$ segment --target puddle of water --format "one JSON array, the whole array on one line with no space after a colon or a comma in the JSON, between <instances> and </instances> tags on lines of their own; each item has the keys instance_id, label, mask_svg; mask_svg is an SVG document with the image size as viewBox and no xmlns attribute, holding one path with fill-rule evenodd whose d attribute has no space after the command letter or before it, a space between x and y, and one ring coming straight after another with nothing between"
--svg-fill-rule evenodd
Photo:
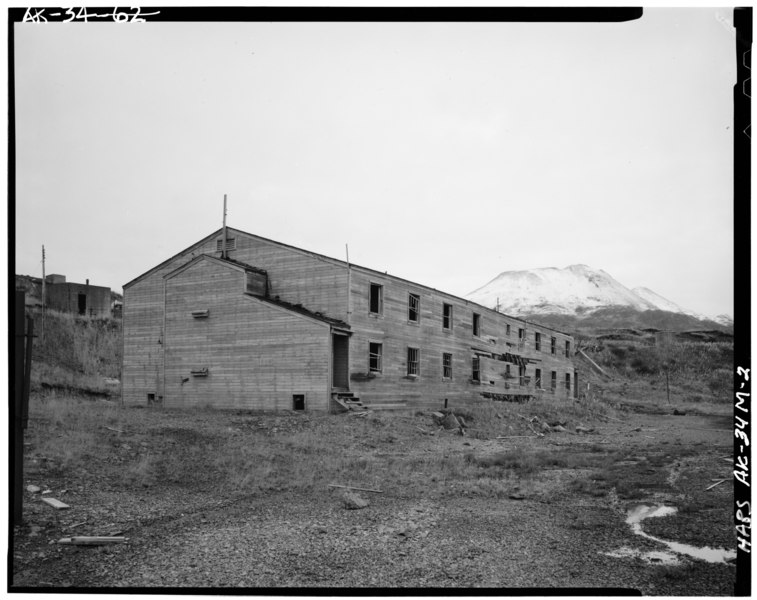
<instances>
[{"instance_id":1,"label":"puddle of water","mask_svg":"<svg viewBox=\"0 0 757 600\"><path fill-rule=\"evenodd\" d=\"M680 564L678 557L673 553L661 551L657 551L645 552L627 547L623 547L613 552L606 552L605 555L616 558L640 558L650 564L670 566L676 566Z\"/></svg>"},{"instance_id":2,"label":"puddle of water","mask_svg":"<svg viewBox=\"0 0 757 600\"><path fill-rule=\"evenodd\" d=\"M736 551L719 548L703 547L701 548L686 544L664 540L650 535L644 532L641 527L641 521L648 518L662 517L677 513L677 509L674 507L661 505L655 506L640 505L629 511L626 521L631 527L633 532L638 535L665 545L674 553L686 555L713 563L724 563L728 560L736 557Z\"/></svg>"}]
</instances>

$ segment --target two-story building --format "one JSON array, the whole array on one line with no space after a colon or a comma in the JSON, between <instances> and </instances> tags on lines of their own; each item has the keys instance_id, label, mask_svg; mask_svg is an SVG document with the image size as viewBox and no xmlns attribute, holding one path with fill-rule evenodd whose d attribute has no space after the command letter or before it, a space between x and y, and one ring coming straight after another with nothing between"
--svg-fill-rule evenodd
<instances>
[{"instance_id":1,"label":"two-story building","mask_svg":"<svg viewBox=\"0 0 757 600\"><path fill-rule=\"evenodd\" d=\"M574 341L570 335L513 317L423 285L234 229L220 229L125 285L123 317L124 347L122 379L125 403L161 402L169 406L213 406L221 408L329 410L333 398L353 395L373 409L439 408L446 399L453 404L547 396L563 402L575 395L577 374L572 359Z\"/></svg>"}]
</instances>

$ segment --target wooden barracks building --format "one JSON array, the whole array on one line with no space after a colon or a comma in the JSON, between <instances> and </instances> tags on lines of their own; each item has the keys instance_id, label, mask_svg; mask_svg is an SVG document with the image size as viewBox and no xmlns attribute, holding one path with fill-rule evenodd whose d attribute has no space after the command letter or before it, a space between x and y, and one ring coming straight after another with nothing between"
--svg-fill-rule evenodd
<instances>
[{"instance_id":1,"label":"wooden barracks building","mask_svg":"<svg viewBox=\"0 0 757 600\"><path fill-rule=\"evenodd\" d=\"M124 285L122 395L126 403L162 403L167 406L212 406L220 408L330 410L354 397L373 409L441 408L447 398L451 406L475 402L545 396L564 401L576 395L576 372L572 359L574 340L567 334L514 318L458 297L409 281L228 227L215 232Z\"/></svg>"}]
</instances>

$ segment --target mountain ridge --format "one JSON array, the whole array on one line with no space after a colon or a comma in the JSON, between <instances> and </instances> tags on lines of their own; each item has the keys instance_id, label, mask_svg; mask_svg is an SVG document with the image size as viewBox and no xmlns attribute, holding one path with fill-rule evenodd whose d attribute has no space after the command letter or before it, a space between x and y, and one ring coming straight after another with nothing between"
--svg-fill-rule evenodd
<instances>
[{"instance_id":1,"label":"mountain ridge","mask_svg":"<svg viewBox=\"0 0 757 600\"><path fill-rule=\"evenodd\" d=\"M573 264L562 269L553 267L501 272L487 283L466 295L466 299L517 317L533 319L550 315L567 319L555 319L566 323L590 321L593 315L607 326L615 317L620 327L626 324L664 328L667 322L676 328L717 327L732 327L734 321L727 315L720 315L715 318L705 316L680 306L646 287L627 288L602 269L596 269L584 264Z\"/></svg>"}]
</instances>

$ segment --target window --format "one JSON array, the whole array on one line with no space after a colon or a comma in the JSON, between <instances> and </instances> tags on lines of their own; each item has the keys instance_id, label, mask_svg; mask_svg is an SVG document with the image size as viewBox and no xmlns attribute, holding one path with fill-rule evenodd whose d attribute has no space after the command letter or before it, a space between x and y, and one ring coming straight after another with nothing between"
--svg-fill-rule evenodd
<instances>
[{"instance_id":1,"label":"window","mask_svg":"<svg viewBox=\"0 0 757 600\"><path fill-rule=\"evenodd\" d=\"M525 339L525 329L520 327L518 331L519 341L523 342Z\"/></svg>"},{"instance_id":2,"label":"window","mask_svg":"<svg viewBox=\"0 0 757 600\"><path fill-rule=\"evenodd\" d=\"M511 332L511 326L508 322L508 324L506 324L506 335L509 336L510 336Z\"/></svg>"},{"instance_id":3,"label":"window","mask_svg":"<svg viewBox=\"0 0 757 600\"><path fill-rule=\"evenodd\" d=\"M481 336L481 315L473 312L473 336Z\"/></svg>"},{"instance_id":4,"label":"window","mask_svg":"<svg viewBox=\"0 0 757 600\"><path fill-rule=\"evenodd\" d=\"M571 341L567 340L565 342L565 355L566 357L570 357L571 355L571 347L570 342Z\"/></svg>"},{"instance_id":5,"label":"window","mask_svg":"<svg viewBox=\"0 0 757 600\"><path fill-rule=\"evenodd\" d=\"M479 357L475 356L472 359L472 380L475 382L480 382L481 377L480 370L480 361Z\"/></svg>"},{"instance_id":6,"label":"window","mask_svg":"<svg viewBox=\"0 0 757 600\"><path fill-rule=\"evenodd\" d=\"M519 369L519 385L522 386L527 385L526 374L526 367L520 364Z\"/></svg>"},{"instance_id":7,"label":"window","mask_svg":"<svg viewBox=\"0 0 757 600\"><path fill-rule=\"evenodd\" d=\"M420 295L410 293L408 300L408 321L418 323L420 319Z\"/></svg>"},{"instance_id":8,"label":"window","mask_svg":"<svg viewBox=\"0 0 757 600\"><path fill-rule=\"evenodd\" d=\"M537 368L535 370L535 386L537 389L541 389L541 369Z\"/></svg>"},{"instance_id":9,"label":"window","mask_svg":"<svg viewBox=\"0 0 757 600\"><path fill-rule=\"evenodd\" d=\"M305 394L294 394L293 397L293 410L298 411L305 411Z\"/></svg>"},{"instance_id":10,"label":"window","mask_svg":"<svg viewBox=\"0 0 757 600\"><path fill-rule=\"evenodd\" d=\"M506 364L505 367L505 378L508 379L512 378L511 371L511 366L510 364Z\"/></svg>"},{"instance_id":11,"label":"window","mask_svg":"<svg viewBox=\"0 0 757 600\"><path fill-rule=\"evenodd\" d=\"M236 250L236 242L235 238L226 238L226 245L225 250ZM223 250L223 239L218 239L217 241L216 250L220 252Z\"/></svg>"},{"instance_id":12,"label":"window","mask_svg":"<svg viewBox=\"0 0 757 600\"><path fill-rule=\"evenodd\" d=\"M557 372L552 370L551 375L551 388L553 391L556 390L557 386Z\"/></svg>"},{"instance_id":13,"label":"window","mask_svg":"<svg viewBox=\"0 0 757 600\"><path fill-rule=\"evenodd\" d=\"M540 350L541 336L540 332L535 332L534 337L535 335L535 350L538 351Z\"/></svg>"},{"instance_id":14,"label":"window","mask_svg":"<svg viewBox=\"0 0 757 600\"><path fill-rule=\"evenodd\" d=\"M443 378L447 379L451 379L452 375L452 353L443 353L442 358Z\"/></svg>"},{"instance_id":15,"label":"window","mask_svg":"<svg viewBox=\"0 0 757 600\"><path fill-rule=\"evenodd\" d=\"M565 376L565 387L568 392L570 391L571 387L571 377L570 373L566 373Z\"/></svg>"},{"instance_id":16,"label":"window","mask_svg":"<svg viewBox=\"0 0 757 600\"><path fill-rule=\"evenodd\" d=\"M383 310L383 286L379 284L371 283L370 288L369 311L373 314L382 314Z\"/></svg>"},{"instance_id":17,"label":"window","mask_svg":"<svg viewBox=\"0 0 757 600\"><path fill-rule=\"evenodd\" d=\"M266 296L268 292L267 274L258 272L248 271L246 274L246 292L258 296Z\"/></svg>"},{"instance_id":18,"label":"window","mask_svg":"<svg viewBox=\"0 0 757 600\"><path fill-rule=\"evenodd\" d=\"M551 354L554 355L556 354L556 339L555 337L551 337Z\"/></svg>"},{"instance_id":19,"label":"window","mask_svg":"<svg viewBox=\"0 0 757 600\"><path fill-rule=\"evenodd\" d=\"M443 329L450 330L452 329L452 320L453 308L451 304L443 303Z\"/></svg>"},{"instance_id":20,"label":"window","mask_svg":"<svg viewBox=\"0 0 757 600\"><path fill-rule=\"evenodd\" d=\"M382 372L382 344L370 342L369 345L369 371L374 372Z\"/></svg>"},{"instance_id":21,"label":"window","mask_svg":"<svg viewBox=\"0 0 757 600\"><path fill-rule=\"evenodd\" d=\"M417 348L408 347L407 368L407 374L410 376L419 376L419 349Z\"/></svg>"}]
</instances>

